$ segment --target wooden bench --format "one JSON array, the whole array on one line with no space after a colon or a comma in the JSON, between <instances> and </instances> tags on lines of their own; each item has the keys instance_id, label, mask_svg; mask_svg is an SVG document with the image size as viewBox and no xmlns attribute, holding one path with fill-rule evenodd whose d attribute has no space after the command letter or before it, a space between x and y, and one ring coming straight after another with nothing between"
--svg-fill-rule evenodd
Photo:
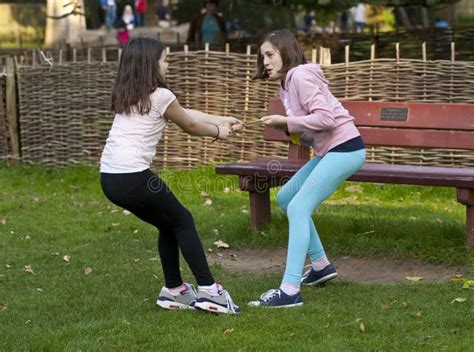
<instances>
[{"instance_id":1,"label":"wooden bench","mask_svg":"<svg viewBox=\"0 0 474 352\"><path fill-rule=\"evenodd\" d=\"M474 150L474 104L413 103L347 101L342 104L354 118L366 145L403 147L457 149ZM227 164L216 167L216 173L238 175L240 190L249 191L251 224L253 229L260 229L271 221L269 188L284 184L310 157L309 148L290 143L288 158L263 158L251 162ZM367 163L348 181L453 187L457 189L457 201L466 205L466 223L467 247L472 247L474 243L474 168L438 167ZM284 132L267 127L264 131L264 140L289 142L289 138ZM272 99L269 103L268 114L277 114L286 115L284 108L278 99Z\"/></svg>"}]
</instances>

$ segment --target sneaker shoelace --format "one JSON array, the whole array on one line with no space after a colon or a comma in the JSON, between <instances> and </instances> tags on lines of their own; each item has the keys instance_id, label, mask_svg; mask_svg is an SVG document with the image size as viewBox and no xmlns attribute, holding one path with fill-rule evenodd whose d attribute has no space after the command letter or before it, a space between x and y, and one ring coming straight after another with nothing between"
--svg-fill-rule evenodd
<instances>
[{"instance_id":1,"label":"sneaker shoelace","mask_svg":"<svg viewBox=\"0 0 474 352\"><path fill-rule=\"evenodd\" d=\"M278 296L280 299L281 295L281 290L279 289L271 289L264 293L260 296L260 300L265 303L269 302L271 300L275 297Z\"/></svg>"},{"instance_id":2,"label":"sneaker shoelace","mask_svg":"<svg viewBox=\"0 0 474 352\"><path fill-rule=\"evenodd\" d=\"M226 299L227 304L228 308L229 309L234 313L236 313L237 307L234 303L230 295L227 290L224 290L222 286L218 284L219 292L219 294L223 294Z\"/></svg>"},{"instance_id":3,"label":"sneaker shoelace","mask_svg":"<svg viewBox=\"0 0 474 352\"><path fill-rule=\"evenodd\" d=\"M193 284L185 283L185 289L180 292L182 296L183 295L188 293L192 293L195 297L196 295L196 290Z\"/></svg>"}]
</instances>

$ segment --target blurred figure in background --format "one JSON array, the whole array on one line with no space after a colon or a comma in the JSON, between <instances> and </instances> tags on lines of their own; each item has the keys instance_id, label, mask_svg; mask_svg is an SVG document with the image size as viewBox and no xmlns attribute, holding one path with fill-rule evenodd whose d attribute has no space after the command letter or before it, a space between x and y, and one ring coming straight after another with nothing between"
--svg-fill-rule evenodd
<instances>
[{"instance_id":1,"label":"blurred figure in background","mask_svg":"<svg viewBox=\"0 0 474 352\"><path fill-rule=\"evenodd\" d=\"M115 36L117 40L120 47L123 47L127 42L130 38L130 34L126 23L121 19L119 19L116 24L116 34Z\"/></svg>"},{"instance_id":2,"label":"blurred figure in background","mask_svg":"<svg viewBox=\"0 0 474 352\"><path fill-rule=\"evenodd\" d=\"M366 9L364 4L359 2L356 6L351 8L351 13L353 17L354 23L354 28L356 32L362 32L365 30L366 22Z\"/></svg>"},{"instance_id":3,"label":"blurred figure in background","mask_svg":"<svg viewBox=\"0 0 474 352\"><path fill-rule=\"evenodd\" d=\"M162 0L156 11L157 18L158 24L159 27L166 28L170 27L172 24L172 9L169 3L169 0Z\"/></svg>"},{"instance_id":4,"label":"blurred figure in background","mask_svg":"<svg viewBox=\"0 0 474 352\"><path fill-rule=\"evenodd\" d=\"M137 27L140 27L145 26L145 16L148 10L148 5L147 0L135 0L135 4L136 22Z\"/></svg>"},{"instance_id":5,"label":"blurred figure in background","mask_svg":"<svg viewBox=\"0 0 474 352\"><path fill-rule=\"evenodd\" d=\"M116 4L115 0L100 0L100 3L105 15L105 23L107 30L111 30L114 27L116 19Z\"/></svg>"},{"instance_id":6,"label":"blurred figure in background","mask_svg":"<svg viewBox=\"0 0 474 352\"><path fill-rule=\"evenodd\" d=\"M195 16L191 22L188 34L187 42L196 44L196 46L204 45L205 43L214 44L224 44L227 36L226 24L222 15L218 11L218 0L208 0L204 2L205 6L205 12L196 16Z\"/></svg>"},{"instance_id":7,"label":"blurred figure in background","mask_svg":"<svg viewBox=\"0 0 474 352\"><path fill-rule=\"evenodd\" d=\"M306 32L310 32L314 26L315 28L316 26L316 20L315 16L316 14L315 10L311 10L311 11L307 13L304 17L304 24L303 31Z\"/></svg>"},{"instance_id":8,"label":"blurred figure in background","mask_svg":"<svg viewBox=\"0 0 474 352\"><path fill-rule=\"evenodd\" d=\"M124 8L123 13L121 18L124 23L129 31L133 29L134 28L136 24L136 20L134 15L132 7L130 5L126 5Z\"/></svg>"}]
</instances>

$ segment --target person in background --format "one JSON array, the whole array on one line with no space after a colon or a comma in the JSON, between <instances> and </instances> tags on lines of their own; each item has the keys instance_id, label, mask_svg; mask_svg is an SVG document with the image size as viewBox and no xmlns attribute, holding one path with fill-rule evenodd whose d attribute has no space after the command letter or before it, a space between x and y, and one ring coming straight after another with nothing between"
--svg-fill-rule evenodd
<instances>
[{"instance_id":1,"label":"person in background","mask_svg":"<svg viewBox=\"0 0 474 352\"><path fill-rule=\"evenodd\" d=\"M127 24L121 19L117 21L116 26L116 34L115 36L117 40L120 47L122 47L127 43L130 38L130 35Z\"/></svg>"},{"instance_id":2,"label":"person in background","mask_svg":"<svg viewBox=\"0 0 474 352\"><path fill-rule=\"evenodd\" d=\"M101 6L104 11L105 15L105 23L107 30L109 30L113 29L115 24L116 18L116 4L115 0L100 0L100 2Z\"/></svg>"},{"instance_id":3,"label":"person in background","mask_svg":"<svg viewBox=\"0 0 474 352\"><path fill-rule=\"evenodd\" d=\"M137 19L136 18L136 23L137 27L141 27L145 26L145 17L146 13L148 10L148 5L147 0L135 0L135 11Z\"/></svg>"},{"instance_id":4,"label":"person in background","mask_svg":"<svg viewBox=\"0 0 474 352\"><path fill-rule=\"evenodd\" d=\"M304 29L303 27L304 32L310 32L313 26L316 26L316 20L315 16L316 14L315 10L311 10L311 11L307 13L304 17Z\"/></svg>"},{"instance_id":5,"label":"person in background","mask_svg":"<svg viewBox=\"0 0 474 352\"><path fill-rule=\"evenodd\" d=\"M169 3L169 0L162 0L156 11L157 18L159 27L166 28L170 27L172 23L172 9Z\"/></svg>"},{"instance_id":6,"label":"person in background","mask_svg":"<svg viewBox=\"0 0 474 352\"><path fill-rule=\"evenodd\" d=\"M366 24L366 9L364 4L362 3L358 3L355 7L351 8L351 13L353 17L354 23L354 28L356 32L363 32L365 28Z\"/></svg>"},{"instance_id":7,"label":"person in background","mask_svg":"<svg viewBox=\"0 0 474 352\"><path fill-rule=\"evenodd\" d=\"M227 36L226 24L222 15L218 11L218 0L208 0L204 2L205 8L205 12L193 18L191 22L188 34L187 43L196 43L196 46L204 45L205 43L214 44L224 44Z\"/></svg>"},{"instance_id":8,"label":"person in background","mask_svg":"<svg viewBox=\"0 0 474 352\"><path fill-rule=\"evenodd\" d=\"M135 27L136 21L133 11L132 7L130 5L126 5L124 8L124 9L121 20L126 24L126 26L129 31L133 29Z\"/></svg>"},{"instance_id":9,"label":"person in background","mask_svg":"<svg viewBox=\"0 0 474 352\"><path fill-rule=\"evenodd\" d=\"M345 10L341 12L340 19L340 28L342 32L347 32L349 28L349 19L348 12Z\"/></svg>"}]
</instances>

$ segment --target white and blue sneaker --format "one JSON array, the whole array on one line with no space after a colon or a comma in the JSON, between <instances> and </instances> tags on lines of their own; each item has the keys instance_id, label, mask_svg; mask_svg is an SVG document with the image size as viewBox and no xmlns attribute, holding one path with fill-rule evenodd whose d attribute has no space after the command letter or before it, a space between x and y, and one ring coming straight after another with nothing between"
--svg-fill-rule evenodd
<instances>
[{"instance_id":1,"label":"white and blue sneaker","mask_svg":"<svg viewBox=\"0 0 474 352\"><path fill-rule=\"evenodd\" d=\"M156 304L162 308L171 310L180 309L194 309L194 304L196 300L196 293L194 287L188 283L184 283L184 288L178 293L174 293L165 287L162 288L157 299Z\"/></svg>"},{"instance_id":2,"label":"white and blue sneaker","mask_svg":"<svg viewBox=\"0 0 474 352\"><path fill-rule=\"evenodd\" d=\"M233 301L230 295L227 291L223 289L221 285L218 285L218 289L217 293L213 294L209 293L209 291L199 288L196 295L196 300L193 306L197 309L203 310L215 313L236 314L240 312L240 308Z\"/></svg>"},{"instance_id":3,"label":"white and blue sneaker","mask_svg":"<svg viewBox=\"0 0 474 352\"><path fill-rule=\"evenodd\" d=\"M274 308L285 308L301 306L303 305L303 301L301 293L299 292L293 295L289 295L280 289L271 289L261 295L259 301L255 301L249 302L249 306L259 307Z\"/></svg>"},{"instance_id":4,"label":"white and blue sneaker","mask_svg":"<svg viewBox=\"0 0 474 352\"><path fill-rule=\"evenodd\" d=\"M312 268L312 267L304 273L301 282L304 286L305 285L311 286L321 284L334 278L338 275L335 268L331 263L321 270L317 271Z\"/></svg>"}]
</instances>

